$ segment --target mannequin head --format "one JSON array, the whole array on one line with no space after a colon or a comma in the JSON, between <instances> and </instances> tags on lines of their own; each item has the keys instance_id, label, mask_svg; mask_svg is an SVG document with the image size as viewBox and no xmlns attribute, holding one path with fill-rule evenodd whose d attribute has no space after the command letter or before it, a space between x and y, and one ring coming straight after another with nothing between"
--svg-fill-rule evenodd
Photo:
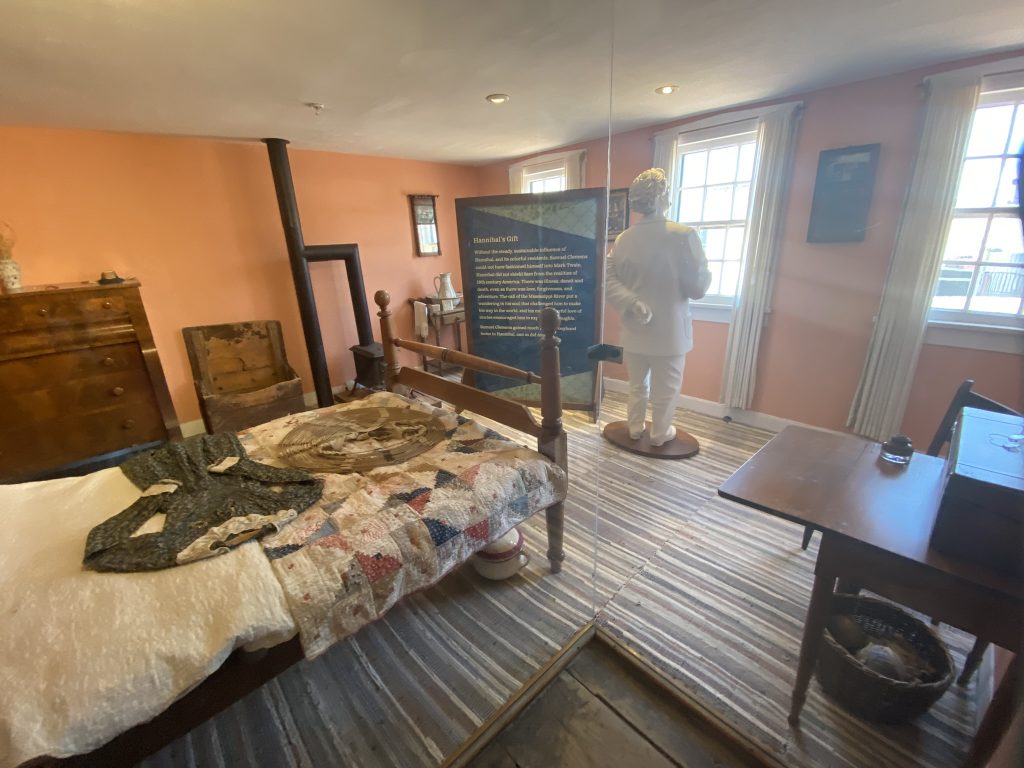
<instances>
[{"instance_id":1,"label":"mannequin head","mask_svg":"<svg viewBox=\"0 0 1024 768\"><path fill-rule=\"evenodd\" d=\"M664 215L669 208L668 181L664 171L659 168L653 168L640 173L631 183L629 191L629 202L631 210L646 216L655 215Z\"/></svg>"}]
</instances>

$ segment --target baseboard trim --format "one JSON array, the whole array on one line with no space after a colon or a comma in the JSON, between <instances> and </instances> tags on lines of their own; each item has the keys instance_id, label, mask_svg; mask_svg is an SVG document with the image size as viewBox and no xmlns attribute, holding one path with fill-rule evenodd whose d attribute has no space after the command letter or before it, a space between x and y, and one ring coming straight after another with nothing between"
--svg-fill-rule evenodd
<instances>
[{"instance_id":1,"label":"baseboard trim","mask_svg":"<svg viewBox=\"0 0 1024 768\"><path fill-rule=\"evenodd\" d=\"M738 423L772 432L778 432L790 425L801 426L821 431L834 433L838 431L819 426L756 411L729 407L723 403L708 400L684 394L680 394L679 406L698 413L722 419L726 417ZM628 395L628 382L619 379L604 377L604 388L609 391Z\"/></svg>"}]
</instances>

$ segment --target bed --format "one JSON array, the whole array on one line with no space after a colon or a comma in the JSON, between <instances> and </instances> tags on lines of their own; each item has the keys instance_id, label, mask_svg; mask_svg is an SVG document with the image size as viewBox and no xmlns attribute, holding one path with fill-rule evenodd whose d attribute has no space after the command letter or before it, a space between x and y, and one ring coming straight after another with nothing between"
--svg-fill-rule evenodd
<instances>
[{"instance_id":1,"label":"bed","mask_svg":"<svg viewBox=\"0 0 1024 768\"><path fill-rule=\"evenodd\" d=\"M248 456L273 465L281 436L303 421L340 408L383 406L431 411L434 407L407 396L420 393L455 407L438 414L445 424L445 439L409 461L356 474L325 475L322 499L276 533L244 544L223 555L176 568L133 574L94 573L81 568L82 546L89 529L131 503L141 492L115 467L81 477L0 487L0 518L6 530L0 549L0 574L5 586L0 602L0 765L130 765L165 745L300 660L314 657L387 611L405 595L434 583L479 549L540 509L546 510L550 570L559 572L562 560L563 502L567 486L566 436L561 424L557 313L550 308L541 315L541 375L395 336L387 292L377 293L388 390L351 405L288 416L239 434ZM398 363L399 348L481 371L542 384L541 422L521 405ZM537 451L529 450L463 414L465 410L537 439Z\"/></svg>"}]
</instances>

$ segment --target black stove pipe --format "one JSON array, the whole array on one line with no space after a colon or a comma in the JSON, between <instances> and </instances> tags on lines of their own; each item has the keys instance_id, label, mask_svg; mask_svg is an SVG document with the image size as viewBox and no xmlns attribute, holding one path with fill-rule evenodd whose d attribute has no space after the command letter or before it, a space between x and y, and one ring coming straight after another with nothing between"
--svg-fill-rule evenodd
<instances>
[{"instance_id":1,"label":"black stove pipe","mask_svg":"<svg viewBox=\"0 0 1024 768\"><path fill-rule=\"evenodd\" d=\"M279 138L262 139L266 144L297 297L302 325L319 407L333 405L333 395L309 271L309 261L345 261L346 271L360 346L373 344L373 336L357 244L347 244L306 246L304 242L287 151L287 141Z\"/></svg>"}]
</instances>

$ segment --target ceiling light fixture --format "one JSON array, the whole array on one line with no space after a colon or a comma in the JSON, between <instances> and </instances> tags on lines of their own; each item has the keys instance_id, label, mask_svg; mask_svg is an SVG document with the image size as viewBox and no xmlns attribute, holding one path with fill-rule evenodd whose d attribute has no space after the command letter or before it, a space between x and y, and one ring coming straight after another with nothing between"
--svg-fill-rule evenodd
<instances>
[{"instance_id":1,"label":"ceiling light fixture","mask_svg":"<svg viewBox=\"0 0 1024 768\"><path fill-rule=\"evenodd\" d=\"M507 103L510 99L509 94L499 93L494 93L486 96L485 99L493 104L502 104Z\"/></svg>"},{"instance_id":2,"label":"ceiling light fixture","mask_svg":"<svg viewBox=\"0 0 1024 768\"><path fill-rule=\"evenodd\" d=\"M679 90L679 86L675 85L663 85L655 88L655 93L662 95L668 95L674 93Z\"/></svg>"},{"instance_id":3,"label":"ceiling light fixture","mask_svg":"<svg viewBox=\"0 0 1024 768\"><path fill-rule=\"evenodd\" d=\"M323 103L311 102L306 102L305 106L309 108L313 111L315 116L319 116L321 112L325 109L325 105Z\"/></svg>"}]
</instances>

